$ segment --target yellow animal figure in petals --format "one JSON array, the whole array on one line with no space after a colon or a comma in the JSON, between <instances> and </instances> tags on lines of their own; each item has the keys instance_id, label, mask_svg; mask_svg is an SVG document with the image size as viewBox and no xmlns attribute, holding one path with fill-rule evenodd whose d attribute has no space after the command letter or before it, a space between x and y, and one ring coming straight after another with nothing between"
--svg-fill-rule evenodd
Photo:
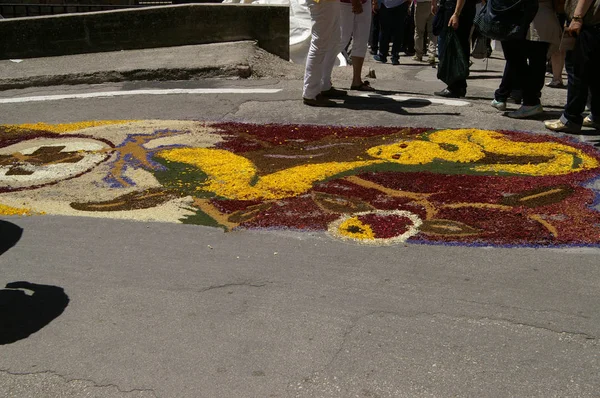
<instances>
[{"instance_id":1,"label":"yellow animal figure in petals","mask_svg":"<svg viewBox=\"0 0 600 398\"><path fill-rule=\"evenodd\" d=\"M296 166L259 177L255 165L249 160L226 150L202 148L189 148L173 149L160 152L158 156L169 161L190 164L202 170L208 177L198 188L225 198L243 200L270 200L296 196L307 192L315 183L344 173L357 172L366 167L383 164L416 165L426 165L436 161L454 163L473 163L471 170L484 173L505 173L535 176L558 175L599 167L599 162L594 158L571 146L552 142L530 143L513 141L503 134L494 131L472 129L442 130L431 133L420 139L399 141L391 144L372 147L365 152L373 158L368 160L341 162L329 162ZM544 160L534 164L510 163L476 164L487 155L492 154L513 157L538 157Z\"/></svg>"},{"instance_id":2,"label":"yellow animal figure in petals","mask_svg":"<svg viewBox=\"0 0 600 398\"><path fill-rule=\"evenodd\" d=\"M257 178L257 171L255 167L248 159L225 150L201 148L186 148L182 149L174 149L161 152L157 155L169 161L191 164L202 170L210 178L202 185L201 189L229 199L249 200L268 199L278 199L300 195L310 189L315 182L324 180L332 176L363 167L385 162L381 160L377 160L346 162L332 162L320 164L308 164L290 168Z\"/></svg>"}]
</instances>

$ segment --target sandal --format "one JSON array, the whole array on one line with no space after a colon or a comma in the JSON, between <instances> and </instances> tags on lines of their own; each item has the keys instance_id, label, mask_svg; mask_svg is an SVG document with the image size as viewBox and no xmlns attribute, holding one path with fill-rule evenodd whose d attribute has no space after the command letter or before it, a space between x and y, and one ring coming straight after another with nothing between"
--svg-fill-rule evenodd
<instances>
[{"instance_id":1,"label":"sandal","mask_svg":"<svg viewBox=\"0 0 600 398\"><path fill-rule=\"evenodd\" d=\"M364 91L377 91L372 87L371 87L369 82L368 81L364 81L359 85L355 85L350 87L351 90Z\"/></svg>"},{"instance_id":2,"label":"sandal","mask_svg":"<svg viewBox=\"0 0 600 398\"><path fill-rule=\"evenodd\" d=\"M562 81L557 81L553 80L548 83L546 83L546 86L552 88L564 88L566 87L563 83Z\"/></svg>"}]
</instances>

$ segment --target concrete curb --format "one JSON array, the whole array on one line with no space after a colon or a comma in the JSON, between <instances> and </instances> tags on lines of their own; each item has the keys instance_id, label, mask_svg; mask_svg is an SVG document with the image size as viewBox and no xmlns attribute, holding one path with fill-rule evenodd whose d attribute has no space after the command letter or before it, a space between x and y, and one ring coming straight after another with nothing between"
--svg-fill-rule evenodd
<instances>
[{"instance_id":1,"label":"concrete curb","mask_svg":"<svg viewBox=\"0 0 600 398\"><path fill-rule=\"evenodd\" d=\"M265 76L272 76L276 71L285 73L291 67L296 66L264 50L252 41L236 42L125 51L27 59L18 62L7 60L0 60L0 90L18 89L30 87L39 87L59 85L98 84L110 82L137 81L157 81L196 80L212 78L228 78L232 79L259 78Z\"/></svg>"},{"instance_id":2,"label":"concrete curb","mask_svg":"<svg viewBox=\"0 0 600 398\"><path fill-rule=\"evenodd\" d=\"M58 75L49 75L35 76L23 78L5 79L0 79L0 90L21 89L31 87L43 87L61 85L94 84L98 84L112 82L135 81L163 81L186 80L197 80L209 78L249 78L252 74L252 69L250 65L244 64L237 65L193 68L176 68L142 69L122 71L103 71L91 73L81 73Z\"/></svg>"}]
</instances>

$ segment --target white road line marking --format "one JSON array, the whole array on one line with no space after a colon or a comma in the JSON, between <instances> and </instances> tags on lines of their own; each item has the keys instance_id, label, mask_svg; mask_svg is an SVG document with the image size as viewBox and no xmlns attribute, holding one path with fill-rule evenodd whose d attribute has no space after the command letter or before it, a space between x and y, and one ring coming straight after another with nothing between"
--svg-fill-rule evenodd
<instances>
[{"instance_id":1,"label":"white road line marking","mask_svg":"<svg viewBox=\"0 0 600 398\"><path fill-rule=\"evenodd\" d=\"M162 95L185 94L274 94L282 91L282 89L269 89L251 88L247 89L235 88L202 88L198 89L151 89L143 90L113 91L55 95L34 96L6 98L0 98L0 104L20 103L50 101L70 99L108 98L113 97L139 95ZM418 97L398 95L385 95L374 93L359 93L354 96L366 98L389 98L399 102L412 101L425 101L434 104L438 104L450 106L467 106L471 104L467 101L430 97Z\"/></svg>"},{"instance_id":2,"label":"white road line marking","mask_svg":"<svg viewBox=\"0 0 600 398\"><path fill-rule=\"evenodd\" d=\"M371 92L372 93L361 93L356 96L367 98L371 97L376 98L389 98L399 102L408 101L425 101L429 102L433 104L438 104L452 106L467 106L471 104L466 101L449 99L432 97L420 97L397 95L395 94L391 95L384 95Z\"/></svg>"},{"instance_id":3,"label":"white road line marking","mask_svg":"<svg viewBox=\"0 0 600 398\"><path fill-rule=\"evenodd\" d=\"M100 98L137 95L159 95L182 94L272 94L282 91L282 89L251 89L229 88L204 88L202 89L155 89L141 90L119 91L96 92L88 93L53 95L7 98L0 98L0 104L33 102L50 101L68 99L77 99Z\"/></svg>"}]
</instances>

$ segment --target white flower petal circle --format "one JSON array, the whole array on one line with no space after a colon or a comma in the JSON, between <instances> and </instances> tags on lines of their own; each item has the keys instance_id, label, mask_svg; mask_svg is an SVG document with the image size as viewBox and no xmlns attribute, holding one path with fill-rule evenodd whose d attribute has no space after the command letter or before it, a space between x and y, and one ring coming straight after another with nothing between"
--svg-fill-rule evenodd
<instances>
[{"instance_id":1,"label":"white flower petal circle","mask_svg":"<svg viewBox=\"0 0 600 398\"><path fill-rule=\"evenodd\" d=\"M419 232L419 228L422 224L421 218L417 215L411 212L404 210L374 210L362 212L342 215L340 218L332 222L328 226L328 233L336 238L347 241L352 241L363 244L374 245L391 245L405 242L409 238L415 235ZM407 227L407 230L403 233L397 236L388 238L361 239L348 236L340 232L340 227L349 219L371 214L379 216L394 216L405 217L411 220L413 224Z\"/></svg>"}]
</instances>

